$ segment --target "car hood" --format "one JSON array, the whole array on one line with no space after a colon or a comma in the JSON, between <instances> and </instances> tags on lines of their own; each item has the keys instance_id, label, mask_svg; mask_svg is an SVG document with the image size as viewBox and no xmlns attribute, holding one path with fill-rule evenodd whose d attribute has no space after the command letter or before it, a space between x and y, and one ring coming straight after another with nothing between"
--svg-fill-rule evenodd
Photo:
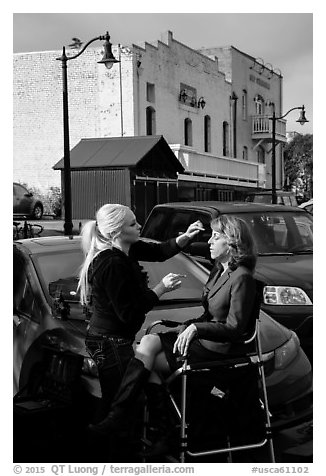
<instances>
[{"instance_id":1,"label":"car hood","mask_svg":"<svg viewBox=\"0 0 326 476\"><path fill-rule=\"evenodd\" d=\"M256 277L264 282L268 285L275 285L296 286L308 291L312 292L313 270L313 263L312 254L310 255L292 255L286 256L282 255L264 256L259 256L257 261L256 270Z\"/></svg>"}]
</instances>

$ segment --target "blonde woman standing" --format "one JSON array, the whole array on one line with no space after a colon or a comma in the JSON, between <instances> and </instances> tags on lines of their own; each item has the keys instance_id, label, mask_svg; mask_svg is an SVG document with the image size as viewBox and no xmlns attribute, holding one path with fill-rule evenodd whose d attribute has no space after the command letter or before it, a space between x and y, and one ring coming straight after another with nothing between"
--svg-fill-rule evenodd
<instances>
[{"instance_id":1,"label":"blonde woman standing","mask_svg":"<svg viewBox=\"0 0 326 476\"><path fill-rule=\"evenodd\" d=\"M190 225L185 233L176 238L160 244L139 241L141 227L129 207L118 204L106 204L99 209L94 220L87 222L82 229L82 243L85 259L80 273L79 286L82 304L87 304L91 295L93 312L90 321L86 338L86 348L97 365L102 394L102 417L107 413L114 396L126 371L136 381L136 385L142 381L147 372L142 362L134 357L133 345L135 336L143 324L146 315L155 305L163 294L174 290L181 286L181 275L171 273L166 276L152 289L148 287L147 276L137 261L163 261L178 253L202 228L200 221Z\"/></svg>"}]
</instances>

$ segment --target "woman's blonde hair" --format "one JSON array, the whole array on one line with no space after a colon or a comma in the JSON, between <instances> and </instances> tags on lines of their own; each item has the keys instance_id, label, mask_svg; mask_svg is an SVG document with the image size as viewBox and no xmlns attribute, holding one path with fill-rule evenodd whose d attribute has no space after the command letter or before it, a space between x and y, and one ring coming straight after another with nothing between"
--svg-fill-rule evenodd
<instances>
[{"instance_id":1,"label":"woman's blonde hair","mask_svg":"<svg viewBox=\"0 0 326 476\"><path fill-rule=\"evenodd\" d=\"M242 265L252 270L254 269L256 262L256 252L254 242L248 226L242 219L231 215L224 214L216 218L213 218L211 222L211 228L226 237L230 251L230 257L228 265L231 269L235 269L239 266Z\"/></svg>"},{"instance_id":2,"label":"woman's blonde hair","mask_svg":"<svg viewBox=\"0 0 326 476\"><path fill-rule=\"evenodd\" d=\"M124 205L116 204L105 204L96 212L96 220L87 221L81 230L81 243L85 258L79 274L78 290L80 290L80 301L82 305L88 304L89 300L90 288L88 280L88 273L89 267L95 257L102 251L106 249L111 249L113 240L119 235L125 222L125 218L130 208Z\"/></svg>"}]
</instances>

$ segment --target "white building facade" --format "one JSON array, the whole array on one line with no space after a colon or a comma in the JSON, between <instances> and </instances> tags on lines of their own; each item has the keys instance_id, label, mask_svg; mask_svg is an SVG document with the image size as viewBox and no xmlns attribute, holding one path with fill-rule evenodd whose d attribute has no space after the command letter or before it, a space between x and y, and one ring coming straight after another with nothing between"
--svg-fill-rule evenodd
<instances>
[{"instance_id":1,"label":"white building facade","mask_svg":"<svg viewBox=\"0 0 326 476\"><path fill-rule=\"evenodd\" d=\"M232 200L255 188L271 188L271 156L272 122L270 118L273 106L278 116L282 111L282 75L272 67L232 47L194 50L174 39L169 32L157 42L126 46L113 46L113 54L121 61L108 70L98 62L102 56L102 47L89 48L78 58L68 62L70 145L71 149L83 138L156 135L163 135L186 171L178 176L180 199L215 199ZM51 186L60 186L60 174L51 168L63 155L62 85L60 51L14 54L14 180L45 190ZM279 189L283 184L282 144L286 142L285 121L278 121L277 128L276 184ZM71 55L76 54L76 50L71 50Z\"/></svg>"}]
</instances>

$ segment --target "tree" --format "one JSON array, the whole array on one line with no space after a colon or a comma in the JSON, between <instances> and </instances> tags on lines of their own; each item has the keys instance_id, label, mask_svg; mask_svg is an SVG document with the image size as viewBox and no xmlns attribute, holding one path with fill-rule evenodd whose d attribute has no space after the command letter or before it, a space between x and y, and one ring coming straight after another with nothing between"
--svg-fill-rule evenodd
<instances>
[{"instance_id":1,"label":"tree","mask_svg":"<svg viewBox=\"0 0 326 476\"><path fill-rule=\"evenodd\" d=\"M296 191L297 195L301 196L307 199L311 198L313 194L313 134L298 134L284 147L284 161L285 175L287 178L288 186Z\"/></svg>"}]
</instances>

